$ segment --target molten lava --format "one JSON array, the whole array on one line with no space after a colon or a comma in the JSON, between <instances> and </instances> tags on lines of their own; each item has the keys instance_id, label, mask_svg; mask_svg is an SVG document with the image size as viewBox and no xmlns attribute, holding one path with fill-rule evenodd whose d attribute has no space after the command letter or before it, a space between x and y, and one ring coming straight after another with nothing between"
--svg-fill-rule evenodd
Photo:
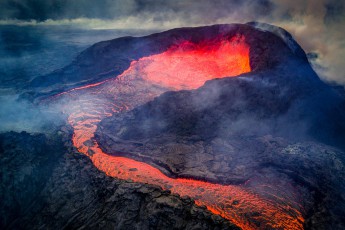
<instances>
[{"instance_id":1,"label":"molten lava","mask_svg":"<svg viewBox=\"0 0 345 230\"><path fill-rule=\"evenodd\" d=\"M249 55L249 47L245 44L243 36L239 36L227 41L220 41L195 44L188 41L183 42L177 46L172 47L167 51L161 54L143 58L139 60L140 63L133 63L133 65L138 65L145 64L144 68L139 68L144 79L158 85L178 90L185 89L194 89L200 87L208 80L216 78L220 78L230 76L235 76L243 73L250 72ZM150 63L147 65L144 63Z\"/></svg>"},{"instance_id":2,"label":"molten lava","mask_svg":"<svg viewBox=\"0 0 345 230\"><path fill-rule=\"evenodd\" d=\"M156 185L164 189L169 189L174 193L192 197L198 205L205 205L210 211L227 219L244 229L271 228L302 229L304 220L299 209L283 199L271 200L254 193L244 186L223 185L188 179L173 179L168 177L153 166L127 158L111 156L101 150L94 138L98 123L104 118L119 112L127 111L147 102L169 90L194 89L203 85L209 79L238 75L250 71L249 58L249 48L245 41L243 36L236 36L229 40L222 40L212 41L196 44L186 41L172 47L165 52L140 59L132 62L129 68L116 78L103 82L74 89L56 96L65 104L64 110L69 116L68 121L74 129L73 142L78 151L88 156L96 167L110 176L125 180Z\"/></svg>"}]
</instances>

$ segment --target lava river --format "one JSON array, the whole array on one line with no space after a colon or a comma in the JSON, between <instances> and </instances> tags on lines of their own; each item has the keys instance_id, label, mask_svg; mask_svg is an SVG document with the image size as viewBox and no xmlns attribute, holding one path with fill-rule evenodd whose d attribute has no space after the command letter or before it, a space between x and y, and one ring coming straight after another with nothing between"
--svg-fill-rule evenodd
<instances>
[{"instance_id":1,"label":"lava river","mask_svg":"<svg viewBox=\"0 0 345 230\"><path fill-rule=\"evenodd\" d=\"M216 78L234 76L251 71L249 61L249 48L243 36L237 36L228 40L220 39L210 42L194 44L186 41L172 47L162 53L142 58L131 63L129 68L120 75L105 81L71 90L52 97L54 101L63 104L64 111L68 116L68 121L74 129L73 143L80 153L87 155L98 169L115 178L160 186L164 190L168 189L182 196L188 196L194 199L197 205L205 205L208 210L227 219L243 229L303 229L304 220L298 204L281 199L269 199L252 191L241 185L224 185L189 179L174 179L167 176L151 165L128 158L112 156L103 152L98 145L94 138L94 134L100 121L106 117L132 109L149 101L167 91L186 89L195 89L203 85L205 81Z\"/></svg>"}]
</instances>

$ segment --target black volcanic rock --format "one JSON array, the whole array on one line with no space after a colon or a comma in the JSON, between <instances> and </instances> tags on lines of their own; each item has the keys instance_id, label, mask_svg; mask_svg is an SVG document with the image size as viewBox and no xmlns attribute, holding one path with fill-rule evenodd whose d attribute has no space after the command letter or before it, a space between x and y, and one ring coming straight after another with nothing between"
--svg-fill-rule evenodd
<instances>
[{"instance_id":1,"label":"black volcanic rock","mask_svg":"<svg viewBox=\"0 0 345 230\"><path fill-rule=\"evenodd\" d=\"M34 135L24 132L20 133L10 132L8 133L0 134L0 173L1 177L0 196L1 201L0 208L1 213L0 226L2 229L7 226L10 226L11 222L16 219L27 214L30 210L30 206L38 200L41 192L52 173L52 168L55 162L64 149L61 141L53 140L49 140L44 134Z\"/></svg>"},{"instance_id":2,"label":"black volcanic rock","mask_svg":"<svg viewBox=\"0 0 345 230\"><path fill-rule=\"evenodd\" d=\"M158 187L123 181L109 177L95 168L87 157L75 152L69 140L62 144L61 139L71 138L68 129L64 128L64 132L53 133L53 139L41 134L31 135L27 133L5 133L0 135L0 159L1 185L0 189L1 201L0 205L1 215L0 229L80 229L212 229L238 229L237 227L219 217L212 214L202 207L197 207L191 199L172 194L168 191L163 191Z\"/></svg>"}]
</instances>

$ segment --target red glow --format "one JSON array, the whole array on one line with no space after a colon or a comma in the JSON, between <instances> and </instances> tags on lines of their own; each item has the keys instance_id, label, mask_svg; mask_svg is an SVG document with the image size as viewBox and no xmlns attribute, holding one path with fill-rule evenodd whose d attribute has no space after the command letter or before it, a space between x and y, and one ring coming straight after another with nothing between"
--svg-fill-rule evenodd
<instances>
[{"instance_id":1,"label":"red glow","mask_svg":"<svg viewBox=\"0 0 345 230\"><path fill-rule=\"evenodd\" d=\"M140 59L140 62L144 63L149 62L145 67L140 69L144 79L153 83L161 86L173 88L178 90L183 89L194 89L200 87L208 80L216 78L220 78L230 76L235 76L246 72L250 72L249 57L249 49L244 40L244 36L233 37L232 41L195 44L187 41L183 42L179 46L173 47L164 53Z\"/></svg>"},{"instance_id":2,"label":"red glow","mask_svg":"<svg viewBox=\"0 0 345 230\"><path fill-rule=\"evenodd\" d=\"M95 166L110 176L126 180L130 179L136 182L158 185L164 189L169 189L174 193L184 196L188 196L195 199L197 205L205 205L210 211L227 219L243 229L302 229L303 218L300 212L286 203L274 203L247 190L243 187L239 186L214 184L206 182L188 179L173 179L166 176L157 169L147 164L130 159L121 157L115 157L104 154L99 148L96 148L98 152L91 157ZM255 216L248 216L248 213L258 213L261 215ZM260 222L260 228L254 224L255 221ZM134 168L138 171L129 170Z\"/></svg>"},{"instance_id":3,"label":"red glow","mask_svg":"<svg viewBox=\"0 0 345 230\"><path fill-rule=\"evenodd\" d=\"M222 185L188 179L173 179L166 176L157 169L145 163L122 157L116 157L105 154L94 140L94 134L100 121L113 113L126 111L151 100L165 91L173 89L194 89L200 87L206 81L210 79L236 75L250 71L249 58L249 49L242 36L237 36L231 40L200 44L185 42L171 48L163 53L142 58L137 61L133 61L128 69L115 79L74 89L58 96L69 100L64 110L69 116L68 121L74 129L73 143L81 153L89 156L95 166L108 175L116 178L160 186L163 189L169 189L174 193L191 197L195 199L197 205L205 205L210 211L227 219L244 229L262 229L273 228L302 229L304 220L300 211L286 202L269 200L250 191L243 186ZM260 223L260 227L254 225L256 221ZM248 215L248 213L258 213L259 215ZM138 170L129 170L134 168Z\"/></svg>"}]
</instances>

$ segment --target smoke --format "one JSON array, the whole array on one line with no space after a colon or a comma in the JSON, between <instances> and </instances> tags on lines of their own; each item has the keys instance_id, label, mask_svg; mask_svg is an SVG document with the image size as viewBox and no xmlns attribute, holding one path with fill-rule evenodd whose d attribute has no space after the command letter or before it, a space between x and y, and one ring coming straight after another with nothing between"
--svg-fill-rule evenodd
<instances>
[{"instance_id":1,"label":"smoke","mask_svg":"<svg viewBox=\"0 0 345 230\"><path fill-rule=\"evenodd\" d=\"M276 24L284 28L290 32L301 45L306 52L312 54L310 60L312 63L314 68L323 79L345 85L345 72L343 71L345 62L345 32L341 29L345 24L345 16L344 9L345 3L340 1L325 0L319 1L294 1L280 0L276 2L276 6L273 12L271 21L266 19L268 22ZM281 15L287 15L285 20Z\"/></svg>"},{"instance_id":2,"label":"smoke","mask_svg":"<svg viewBox=\"0 0 345 230\"><path fill-rule=\"evenodd\" d=\"M62 114L57 112L57 109L50 108L50 110L47 110L34 105L31 103L23 100L19 100L17 95L12 94L12 95L1 96L0 99L1 110L0 111L0 132L14 131L19 132L24 131L32 133L38 132L45 133L53 130L51 128L63 123Z\"/></svg>"},{"instance_id":3,"label":"smoke","mask_svg":"<svg viewBox=\"0 0 345 230\"><path fill-rule=\"evenodd\" d=\"M0 3L0 25L44 25L48 26L61 25L74 25L79 27L95 29L158 29L163 30L177 27L207 25L211 24L254 21L261 21L280 26L288 30L296 39L307 53L310 53L309 57L315 69L324 80L336 82L345 85L345 73L343 69L345 57L345 37L341 27L345 25L344 2L332 0L324 0L318 1L304 0L292 1L284 0L270 1L266 0L256 1L251 0L241 1L234 0L230 1L220 0L211 1L207 0L194 1L142 0L116 1L104 0L95 2L90 0L57 1L53 0L48 1L42 0L35 1L31 0L18 1L14 0L5 0Z\"/></svg>"},{"instance_id":4,"label":"smoke","mask_svg":"<svg viewBox=\"0 0 345 230\"><path fill-rule=\"evenodd\" d=\"M47 31L55 26L70 25L96 32L84 43L88 45L94 42L107 39L118 35L111 33L107 34L100 29L125 29L164 30L179 27L238 22L243 23L250 21L261 21L280 26L288 30L307 53L314 68L322 79L340 84L345 85L345 73L343 69L345 65L345 37L342 28L345 24L344 2L329 0L314 1L299 0L295 1L281 0L274 1L262 0L258 1L248 0L243 1L233 0L203 0L197 1L179 0L175 1L163 0L128 0L118 1L103 0L95 2L90 0L57 1L53 0L2 0L0 4L0 25L15 25L22 26L21 34L5 30L0 37L0 45L2 52L1 79L2 85L12 80L18 82L21 75L21 84L35 75L39 75L60 67L73 57L82 48L73 48L74 52L64 52L63 57L56 57L55 52L50 53L42 52L48 46L52 49L52 42L46 36L56 36L46 32L42 35L40 31L24 28L24 26L45 26ZM11 98L1 98L0 130L8 130L12 128L16 130L32 130L34 126L42 127L41 122L34 119L41 116L41 111L37 111L24 102L17 103L11 95ZM73 42L77 43L91 34L77 36L74 32L72 36L62 35L56 39L62 40L61 46L53 47L57 50L66 49L71 50L71 46L64 46ZM18 49L12 49L22 42L25 47L25 52L18 53ZM18 63L18 57L22 57ZM19 123L22 119L24 124Z\"/></svg>"},{"instance_id":5,"label":"smoke","mask_svg":"<svg viewBox=\"0 0 345 230\"><path fill-rule=\"evenodd\" d=\"M204 0L195 1L187 0L108 0L101 0L96 2L91 0L59 0L3 0L0 4L0 14L1 19L8 19L29 20L33 19L38 21L66 19L88 18L107 19L116 19L133 16L142 17L146 17L152 15L155 21L167 21L171 20L175 17L182 21L190 23L200 21L200 23L212 23L217 19L226 17L231 14L239 16L241 14L245 13L245 17L252 15L264 15L271 4L268 0L255 1L251 0L244 1L234 0L214 0L216 1Z\"/></svg>"},{"instance_id":6,"label":"smoke","mask_svg":"<svg viewBox=\"0 0 345 230\"><path fill-rule=\"evenodd\" d=\"M288 30L307 53L314 68L322 79L345 85L345 72L343 68L345 64L345 35L341 28L345 25L344 2L333 0L299 0L295 1L283 0L262 0L258 1L250 0L241 1L235 0L201 0L197 1L185 0L118 0L114 1L106 0L95 1L87 0L58 1L54 0L5 0L0 3L0 25L44 25L48 26L61 25L72 25L85 28L94 29L147 29L164 30L178 27L207 25L211 24L256 21L260 21L280 26Z\"/></svg>"}]
</instances>

